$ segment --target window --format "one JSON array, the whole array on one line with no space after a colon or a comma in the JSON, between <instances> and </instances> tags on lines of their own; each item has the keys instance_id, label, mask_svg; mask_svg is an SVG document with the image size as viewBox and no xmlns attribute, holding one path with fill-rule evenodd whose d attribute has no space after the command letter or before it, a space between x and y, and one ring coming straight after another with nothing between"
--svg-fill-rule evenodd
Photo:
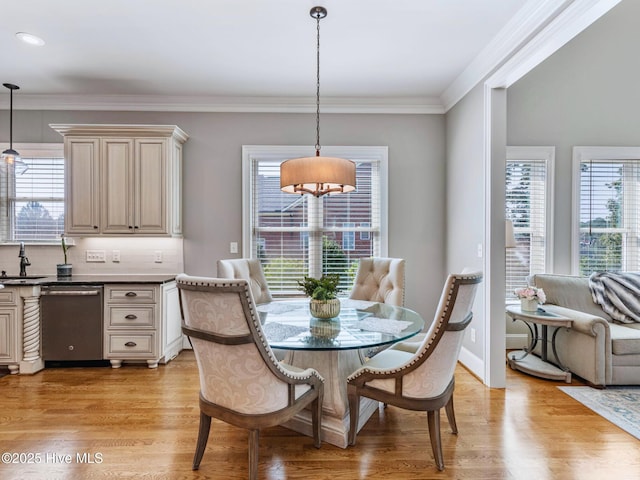
<instances>
[{"instance_id":1,"label":"window","mask_svg":"<svg viewBox=\"0 0 640 480\"><path fill-rule=\"evenodd\" d=\"M23 172L17 172L3 165L0 174L0 203L5 214L1 216L0 225L3 241L8 242L24 241L35 242L56 241L64 231L64 157L62 144L25 144L15 145L28 169Z\"/></svg>"},{"instance_id":2,"label":"window","mask_svg":"<svg viewBox=\"0 0 640 480\"><path fill-rule=\"evenodd\" d=\"M359 235L360 235L360 240L370 240L371 237L369 231L361 231ZM370 226L371 225L367 222L362 222L360 225L360 226L368 229Z\"/></svg>"},{"instance_id":3,"label":"window","mask_svg":"<svg viewBox=\"0 0 640 480\"><path fill-rule=\"evenodd\" d=\"M506 296L508 300L516 298L513 293L514 289L527 284L527 276L551 270L552 220L552 191L553 185L552 176L555 147L507 147L506 178L506 219L513 221L516 248L506 248Z\"/></svg>"},{"instance_id":4,"label":"window","mask_svg":"<svg viewBox=\"0 0 640 480\"><path fill-rule=\"evenodd\" d=\"M346 222L343 224L344 230L342 236L342 247L344 251L351 251L355 250L355 222Z\"/></svg>"},{"instance_id":5,"label":"window","mask_svg":"<svg viewBox=\"0 0 640 480\"><path fill-rule=\"evenodd\" d=\"M640 270L639 242L640 220L640 147L574 147L574 186L573 272L586 276L597 271L610 271L615 272Z\"/></svg>"},{"instance_id":6,"label":"window","mask_svg":"<svg viewBox=\"0 0 640 480\"><path fill-rule=\"evenodd\" d=\"M356 162L356 191L348 194L325 195L319 198L280 192L279 166L285 159L314 155L308 147L274 146L243 146L243 199L244 205L243 236L244 256L261 259L269 286L274 296L300 295L297 283L305 274L316 277L326 273L341 274L341 284L346 289L351 287L360 257L387 256L387 185L387 147L323 147L323 155L348 158Z\"/></svg>"}]
</instances>

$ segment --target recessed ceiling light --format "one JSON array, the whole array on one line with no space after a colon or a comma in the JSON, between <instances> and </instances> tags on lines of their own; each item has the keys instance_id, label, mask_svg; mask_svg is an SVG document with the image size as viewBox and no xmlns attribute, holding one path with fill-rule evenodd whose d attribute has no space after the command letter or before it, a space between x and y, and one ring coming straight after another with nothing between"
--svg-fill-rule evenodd
<instances>
[{"instance_id":1,"label":"recessed ceiling light","mask_svg":"<svg viewBox=\"0 0 640 480\"><path fill-rule=\"evenodd\" d=\"M15 35L22 41L30 45L39 46L43 46L46 42L41 38L35 35L25 32L19 32Z\"/></svg>"}]
</instances>

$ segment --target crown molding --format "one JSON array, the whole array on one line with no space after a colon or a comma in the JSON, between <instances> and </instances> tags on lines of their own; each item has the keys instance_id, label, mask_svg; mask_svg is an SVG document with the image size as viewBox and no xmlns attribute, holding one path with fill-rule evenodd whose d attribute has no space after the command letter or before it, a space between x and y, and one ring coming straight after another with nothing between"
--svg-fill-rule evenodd
<instances>
[{"instance_id":1,"label":"crown molding","mask_svg":"<svg viewBox=\"0 0 640 480\"><path fill-rule=\"evenodd\" d=\"M518 51L554 18L576 0L529 0L507 24L461 73L441 95L441 100L447 112L472 89Z\"/></svg>"},{"instance_id":2,"label":"crown molding","mask_svg":"<svg viewBox=\"0 0 640 480\"><path fill-rule=\"evenodd\" d=\"M478 84L488 78L491 87L508 87L620 2L622 0L529 0L496 36L449 86L439 97L322 97L321 113L372 114L444 114ZM95 95L43 95L22 93L14 99L14 110L138 111L172 112L289 113L315 113L315 98L308 97L252 96L248 97L232 96ZM8 99L0 99L0 109L9 109Z\"/></svg>"},{"instance_id":3,"label":"crown molding","mask_svg":"<svg viewBox=\"0 0 640 480\"><path fill-rule=\"evenodd\" d=\"M90 135L113 136L127 136L132 134L132 132L139 136L150 136L173 137L182 142L188 140L188 135L179 127L175 125L144 125L136 124L132 125L120 124L48 124L51 128L59 133L63 136L72 135Z\"/></svg>"},{"instance_id":4,"label":"crown molding","mask_svg":"<svg viewBox=\"0 0 640 480\"><path fill-rule=\"evenodd\" d=\"M487 81L487 85L492 88L507 88L517 81L605 14L622 0L575 0L570 5L544 26L538 34L519 49L514 55L507 59L503 64Z\"/></svg>"},{"instance_id":5,"label":"crown molding","mask_svg":"<svg viewBox=\"0 0 640 480\"><path fill-rule=\"evenodd\" d=\"M530 0L468 66L456 80L440 96L446 112L452 107L480 82L488 78L488 86L495 88L507 88L518 80L619 3L622 0Z\"/></svg>"},{"instance_id":6,"label":"crown molding","mask_svg":"<svg viewBox=\"0 0 640 480\"><path fill-rule=\"evenodd\" d=\"M51 95L21 94L18 101L14 100L14 110L69 110L112 111L152 111L175 112L224 112L247 113L316 113L316 98L306 97L239 97L207 96L118 95ZM438 97L324 97L321 103L321 113L391 114L442 114L445 110ZM8 108L8 101L0 104L1 108Z\"/></svg>"}]
</instances>

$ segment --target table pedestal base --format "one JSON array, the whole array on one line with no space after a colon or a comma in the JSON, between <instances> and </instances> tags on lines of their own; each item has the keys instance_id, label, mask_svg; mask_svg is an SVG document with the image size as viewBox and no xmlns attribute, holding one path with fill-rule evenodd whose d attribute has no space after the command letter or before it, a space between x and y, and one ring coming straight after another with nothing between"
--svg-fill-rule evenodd
<instances>
[{"instance_id":1,"label":"table pedestal base","mask_svg":"<svg viewBox=\"0 0 640 480\"><path fill-rule=\"evenodd\" d=\"M362 366L362 360L357 350L326 350L322 351L288 351L284 362L300 368L315 368L324 378L324 388L323 415L321 429L321 437L323 441L342 448L347 448L350 419L346 383L346 378L358 368ZM304 410L291 420L282 425L303 434L311 436L312 432L311 411ZM373 413L378 409L379 402L366 398L361 398L358 426L359 431Z\"/></svg>"},{"instance_id":2,"label":"table pedestal base","mask_svg":"<svg viewBox=\"0 0 640 480\"><path fill-rule=\"evenodd\" d=\"M342 448L348 447L348 438L350 417L349 413L341 419L323 412L323 419L321 429L321 437L322 441L336 446ZM304 410L292 419L281 425L285 427L308 436L312 436L312 430L311 411ZM364 397L361 400L360 412L358 426L358 431L362 428L371 415L377 411L380 403Z\"/></svg>"}]
</instances>

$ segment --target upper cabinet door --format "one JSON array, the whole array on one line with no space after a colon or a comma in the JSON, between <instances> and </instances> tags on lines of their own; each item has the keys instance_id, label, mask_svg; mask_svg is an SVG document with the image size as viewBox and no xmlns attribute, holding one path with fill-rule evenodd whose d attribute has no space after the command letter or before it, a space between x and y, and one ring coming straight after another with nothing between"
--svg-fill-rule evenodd
<instances>
[{"instance_id":1,"label":"upper cabinet door","mask_svg":"<svg viewBox=\"0 0 640 480\"><path fill-rule=\"evenodd\" d=\"M100 234L100 190L99 186L100 176L100 162L99 148L100 142L98 138L68 137L65 143L65 231L70 234Z\"/></svg>"},{"instance_id":2,"label":"upper cabinet door","mask_svg":"<svg viewBox=\"0 0 640 480\"><path fill-rule=\"evenodd\" d=\"M134 233L135 222L133 213L134 203L134 141L130 139L115 139L107 138L102 140L101 148L102 164L102 233L126 234Z\"/></svg>"},{"instance_id":3,"label":"upper cabinet door","mask_svg":"<svg viewBox=\"0 0 640 480\"><path fill-rule=\"evenodd\" d=\"M135 200L134 217L134 233L157 234L167 233L167 197L168 193L167 182L167 142L163 139L135 139L135 167L134 196Z\"/></svg>"}]
</instances>

